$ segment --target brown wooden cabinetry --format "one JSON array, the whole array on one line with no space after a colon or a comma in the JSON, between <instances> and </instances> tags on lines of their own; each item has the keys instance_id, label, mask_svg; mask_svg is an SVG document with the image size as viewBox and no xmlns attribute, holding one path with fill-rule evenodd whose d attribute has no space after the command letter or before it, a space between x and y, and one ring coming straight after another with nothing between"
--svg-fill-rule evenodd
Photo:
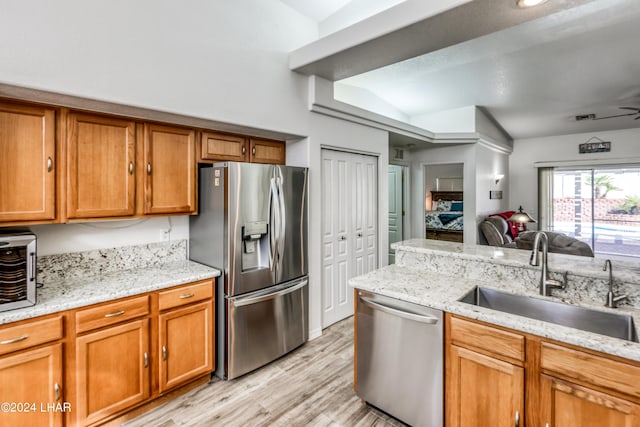
<instances>
[{"instance_id":1,"label":"brown wooden cabinetry","mask_svg":"<svg viewBox=\"0 0 640 427\"><path fill-rule=\"evenodd\" d=\"M11 325L0 329L0 403L11 405L0 413L0 424L15 426L62 426L65 411L73 410L65 402L63 394L63 345L58 341L63 337L62 316L22 323L16 326Z\"/></svg>"},{"instance_id":2,"label":"brown wooden cabinetry","mask_svg":"<svg viewBox=\"0 0 640 427\"><path fill-rule=\"evenodd\" d=\"M250 162L254 163L277 164L285 164L285 146L284 142L250 138Z\"/></svg>"},{"instance_id":3,"label":"brown wooden cabinetry","mask_svg":"<svg viewBox=\"0 0 640 427\"><path fill-rule=\"evenodd\" d=\"M9 223L27 221L43 221L55 219L56 175L55 113L53 109L1 102L0 110L0 222Z\"/></svg>"},{"instance_id":4,"label":"brown wooden cabinetry","mask_svg":"<svg viewBox=\"0 0 640 427\"><path fill-rule=\"evenodd\" d=\"M67 128L67 170L66 176L67 186L66 197L67 217L72 219L87 218L122 217L135 215L135 190L136 186L135 173L135 121L129 120L72 112L68 115Z\"/></svg>"},{"instance_id":5,"label":"brown wooden cabinetry","mask_svg":"<svg viewBox=\"0 0 640 427\"><path fill-rule=\"evenodd\" d=\"M525 379L522 364L524 357L522 344L523 337L483 325L475 324L462 319L449 317L448 328L449 344L446 348L447 361L446 384L446 425L451 426L516 426L524 416Z\"/></svg>"},{"instance_id":6,"label":"brown wooden cabinetry","mask_svg":"<svg viewBox=\"0 0 640 427\"><path fill-rule=\"evenodd\" d=\"M145 123L144 128L144 214L161 214L192 213L196 211L196 184L195 131L192 129L164 126Z\"/></svg>"},{"instance_id":7,"label":"brown wooden cabinetry","mask_svg":"<svg viewBox=\"0 0 640 427\"><path fill-rule=\"evenodd\" d=\"M630 361L564 344L560 344L538 337L480 323L447 314L446 373L446 420L448 426L475 425L516 426L515 417L517 412L520 425L552 427L574 426L640 426L640 363Z\"/></svg>"},{"instance_id":8,"label":"brown wooden cabinetry","mask_svg":"<svg viewBox=\"0 0 640 427\"><path fill-rule=\"evenodd\" d=\"M202 132L201 136L199 161L207 163L213 163L217 161L229 161L259 163L272 164L285 164L285 145L283 141L278 141L254 138L248 138L238 135L233 135L210 132Z\"/></svg>"},{"instance_id":9,"label":"brown wooden cabinetry","mask_svg":"<svg viewBox=\"0 0 640 427\"><path fill-rule=\"evenodd\" d=\"M77 425L88 425L142 402L150 396L151 363L149 310L148 295L80 310L76 312L76 329L80 332L89 332L76 338L75 376L75 416Z\"/></svg>"}]
</instances>

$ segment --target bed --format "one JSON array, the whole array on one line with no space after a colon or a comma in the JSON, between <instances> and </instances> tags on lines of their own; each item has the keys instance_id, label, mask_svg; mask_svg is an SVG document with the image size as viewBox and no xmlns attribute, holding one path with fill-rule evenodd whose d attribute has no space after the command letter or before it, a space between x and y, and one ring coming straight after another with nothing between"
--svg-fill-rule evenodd
<instances>
[{"instance_id":1,"label":"bed","mask_svg":"<svg viewBox=\"0 0 640 427\"><path fill-rule=\"evenodd\" d=\"M444 240L458 242L463 242L463 193L459 191L431 191L432 206L432 210L425 212L425 234L427 239Z\"/></svg>"}]
</instances>

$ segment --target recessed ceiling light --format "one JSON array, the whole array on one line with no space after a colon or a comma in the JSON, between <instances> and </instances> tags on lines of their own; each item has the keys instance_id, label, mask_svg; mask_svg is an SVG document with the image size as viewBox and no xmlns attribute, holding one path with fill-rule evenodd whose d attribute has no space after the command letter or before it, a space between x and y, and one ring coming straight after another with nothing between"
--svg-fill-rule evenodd
<instances>
[{"instance_id":1,"label":"recessed ceiling light","mask_svg":"<svg viewBox=\"0 0 640 427\"><path fill-rule=\"evenodd\" d=\"M536 6L546 2L548 0L516 0L517 7L518 6L522 8L526 8Z\"/></svg>"}]
</instances>

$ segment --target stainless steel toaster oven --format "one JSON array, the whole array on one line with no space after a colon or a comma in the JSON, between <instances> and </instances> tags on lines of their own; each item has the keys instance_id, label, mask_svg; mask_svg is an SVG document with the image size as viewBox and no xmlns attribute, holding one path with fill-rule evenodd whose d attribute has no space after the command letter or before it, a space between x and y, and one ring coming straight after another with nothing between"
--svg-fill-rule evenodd
<instances>
[{"instance_id":1,"label":"stainless steel toaster oven","mask_svg":"<svg viewBox=\"0 0 640 427\"><path fill-rule=\"evenodd\" d=\"M4 311L34 305L36 301L36 236L28 228L0 228L0 311Z\"/></svg>"}]
</instances>

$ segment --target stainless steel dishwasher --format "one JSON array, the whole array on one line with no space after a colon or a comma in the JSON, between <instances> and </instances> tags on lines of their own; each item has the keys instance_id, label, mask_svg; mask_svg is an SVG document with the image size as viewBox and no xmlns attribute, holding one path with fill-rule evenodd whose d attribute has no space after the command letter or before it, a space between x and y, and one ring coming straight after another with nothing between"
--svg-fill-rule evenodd
<instances>
[{"instance_id":1,"label":"stainless steel dishwasher","mask_svg":"<svg viewBox=\"0 0 640 427\"><path fill-rule=\"evenodd\" d=\"M412 426L438 427L443 425L443 312L438 310L363 291L358 291L356 319L357 345L357 395L368 403Z\"/></svg>"}]
</instances>

